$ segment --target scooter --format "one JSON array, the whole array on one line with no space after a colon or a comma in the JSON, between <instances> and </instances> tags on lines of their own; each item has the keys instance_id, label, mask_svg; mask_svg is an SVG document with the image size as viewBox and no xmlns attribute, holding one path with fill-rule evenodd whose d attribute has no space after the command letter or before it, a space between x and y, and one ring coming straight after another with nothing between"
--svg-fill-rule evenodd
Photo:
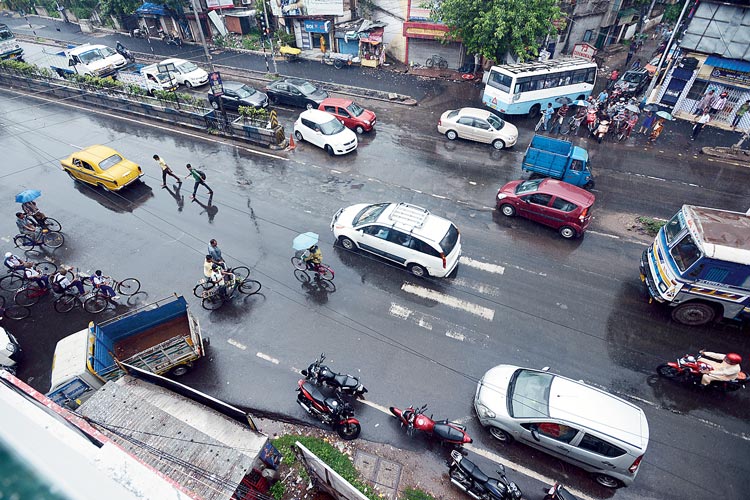
<instances>
[{"instance_id":1,"label":"scooter","mask_svg":"<svg viewBox=\"0 0 750 500\"><path fill-rule=\"evenodd\" d=\"M452 483L476 500L521 500L522 492L515 483L507 480L504 467L501 463L497 472L500 478L490 478L485 474L472 462L463 456L460 452L453 450L451 454L451 461L449 465L449 476Z\"/></svg>"},{"instance_id":2,"label":"scooter","mask_svg":"<svg viewBox=\"0 0 750 500\"><path fill-rule=\"evenodd\" d=\"M700 361L700 354L697 356L686 354L675 362L670 362L659 365L656 369L658 375L667 378L696 385L700 385L702 375L701 371L712 366ZM744 387L750 376L748 373L741 371L735 380L727 381L713 381L708 386L724 392L732 392Z\"/></svg>"},{"instance_id":3,"label":"scooter","mask_svg":"<svg viewBox=\"0 0 750 500\"><path fill-rule=\"evenodd\" d=\"M577 500L577 498L568 491L563 485L556 481L553 486L549 488L543 500Z\"/></svg>"},{"instance_id":4,"label":"scooter","mask_svg":"<svg viewBox=\"0 0 750 500\"><path fill-rule=\"evenodd\" d=\"M339 435L343 440L354 440L361 434L361 426L359 422L354 416L354 411L351 405L343 401L337 393L334 397L325 397L314 385L302 379L298 381L297 395L297 402L305 411L325 424L330 425Z\"/></svg>"},{"instance_id":5,"label":"scooter","mask_svg":"<svg viewBox=\"0 0 750 500\"><path fill-rule=\"evenodd\" d=\"M325 359L325 354L321 353L320 357L315 361L306 369L301 371L306 380L318 386L323 386L331 388L340 393L344 393L359 399L364 399L364 394L368 392L366 388L360 382L357 378L347 374L341 374L334 372L327 366L321 364Z\"/></svg>"},{"instance_id":6,"label":"scooter","mask_svg":"<svg viewBox=\"0 0 750 500\"><path fill-rule=\"evenodd\" d=\"M594 134L597 139L600 144L603 139L609 131L609 127L610 121L605 119L600 121L598 126Z\"/></svg>"},{"instance_id":7,"label":"scooter","mask_svg":"<svg viewBox=\"0 0 750 500\"><path fill-rule=\"evenodd\" d=\"M442 443L446 443L460 448L464 443L470 443L474 440L466 433L466 427L448 420L434 421L431 416L427 417L424 413L427 408L427 404L417 409L413 405L403 410L393 407L389 408L391 412L399 421L402 427L406 427L407 434L412 435L415 430L420 431L435 437Z\"/></svg>"}]
</instances>

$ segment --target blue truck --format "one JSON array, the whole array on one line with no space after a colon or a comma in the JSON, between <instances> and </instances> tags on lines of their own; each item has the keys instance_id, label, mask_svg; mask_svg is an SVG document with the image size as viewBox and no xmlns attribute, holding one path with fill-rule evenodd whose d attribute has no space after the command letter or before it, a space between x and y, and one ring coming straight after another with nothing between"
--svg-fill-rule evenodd
<instances>
[{"instance_id":1,"label":"blue truck","mask_svg":"<svg viewBox=\"0 0 750 500\"><path fill-rule=\"evenodd\" d=\"M528 147L522 162L522 170L530 172L534 175L557 179L579 187L590 189L594 187L594 179L590 169L588 151L582 148L575 146L570 142L540 135L535 135Z\"/></svg>"},{"instance_id":2,"label":"blue truck","mask_svg":"<svg viewBox=\"0 0 750 500\"><path fill-rule=\"evenodd\" d=\"M184 375L192 366L194 362L204 356L208 340L202 336L199 322L190 312L184 297L174 295L97 324L91 322L88 328L61 339L56 346L51 375L51 387L47 396L58 403L69 407L73 401L77 406L108 381L119 379L124 373L122 362L156 374Z\"/></svg>"}]
</instances>

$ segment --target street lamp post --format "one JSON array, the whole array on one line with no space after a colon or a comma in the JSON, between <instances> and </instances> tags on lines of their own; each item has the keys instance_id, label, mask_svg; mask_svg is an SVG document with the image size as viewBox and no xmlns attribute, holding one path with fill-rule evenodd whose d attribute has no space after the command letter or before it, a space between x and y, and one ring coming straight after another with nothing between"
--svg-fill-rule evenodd
<instances>
[{"instance_id":1,"label":"street lamp post","mask_svg":"<svg viewBox=\"0 0 750 500\"><path fill-rule=\"evenodd\" d=\"M273 39L267 36L270 32L269 25L270 27L267 12L266 1L262 0L263 4L263 12L265 23L267 33L263 33L267 37L264 38L268 38L271 46L271 52L274 69L274 74L278 74L277 64L276 60L274 56L273 47ZM263 42L264 56L266 57L266 61L267 71L269 70L268 65L268 60L265 54L265 41Z\"/></svg>"},{"instance_id":2,"label":"street lamp post","mask_svg":"<svg viewBox=\"0 0 750 500\"><path fill-rule=\"evenodd\" d=\"M201 25L199 17L199 12L197 7L196 0L190 0L193 11L198 28L199 35L204 52L205 57L211 73L215 72L211 56L209 52L204 34ZM228 123L227 115L223 105L223 101L219 95L218 101L224 124Z\"/></svg>"},{"instance_id":3,"label":"street lamp post","mask_svg":"<svg viewBox=\"0 0 750 500\"><path fill-rule=\"evenodd\" d=\"M652 93L656 85L657 80L660 75L660 71L667 55L670 51L671 46L679 28L684 15L691 0L685 0L685 3L667 44L664 51L661 56L653 77L645 94L647 100L650 99Z\"/></svg>"}]
</instances>

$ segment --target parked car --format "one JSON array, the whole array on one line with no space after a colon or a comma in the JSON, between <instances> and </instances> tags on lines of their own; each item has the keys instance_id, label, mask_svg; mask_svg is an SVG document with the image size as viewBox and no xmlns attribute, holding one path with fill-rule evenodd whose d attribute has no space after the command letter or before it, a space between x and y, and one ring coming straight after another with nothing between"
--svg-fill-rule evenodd
<instances>
[{"instance_id":1,"label":"parked car","mask_svg":"<svg viewBox=\"0 0 750 500\"><path fill-rule=\"evenodd\" d=\"M113 149L102 145L94 145L77 152L60 161L63 169L71 178L113 191L118 191L139 179L143 174L141 167L135 163L126 159Z\"/></svg>"},{"instance_id":2,"label":"parked car","mask_svg":"<svg viewBox=\"0 0 750 500\"><path fill-rule=\"evenodd\" d=\"M432 214L426 209L406 203L381 203L377 204L356 204L339 210L334 216L331 223L331 229L337 242L345 249L350 250L360 249L372 253L406 267L414 275L420 277L432 276L437 277L444 277L452 273L458 264L461 251L460 233L455 225L448 220Z\"/></svg>"},{"instance_id":3,"label":"parked car","mask_svg":"<svg viewBox=\"0 0 750 500\"><path fill-rule=\"evenodd\" d=\"M545 178L541 179L511 181L499 189L496 198L496 207L504 216L511 217L518 215L530 219L558 230L561 236L567 239L582 236L591 221L591 209L596 197L592 193L567 183L553 179Z\"/></svg>"},{"instance_id":4,"label":"parked car","mask_svg":"<svg viewBox=\"0 0 750 500\"><path fill-rule=\"evenodd\" d=\"M649 427L643 410L635 405L595 387L548 372L509 365L500 365L488 370L478 384L474 400L474 408L481 424L500 442L509 443L516 440L577 466L593 474L596 481L605 487L614 488L633 483L649 441Z\"/></svg>"},{"instance_id":5,"label":"parked car","mask_svg":"<svg viewBox=\"0 0 750 500\"><path fill-rule=\"evenodd\" d=\"M173 64L176 69L167 71L176 80L177 85L184 85L188 88L200 86L208 83L208 73L199 67L193 62L177 58L169 58L160 62L159 65L166 65Z\"/></svg>"},{"instance_id":6,"label":"parked car","mask_svg":"<svg viewBox=\"0 0 750 500\"><path fill-rule=\"evenodd\" d=\"M306 141L323 149L330 155L343 155L356 150L358 143L356 134L347 128L335 117L328 113L315 109L309 109L302 112L294 125L294 135L298 141Z\"/></svg>"},{"instance_id":7,"label":"parked car","mask_svg":"<svg viewBox=\"0 0 750 500\"><path fill-rule=\"evenodd\" d=\"M338 98L329 98L323 100L318 107L318 109L332 114L342 121L346 127L355 131L359 134L371 131L374 127L376 121L376 117L375 113L363 108L351 100Z\"/></svg>"},{"instance_id":8,"label":"parked car","mask_svg":"<svg viewBox=\"0 0 750 500\"><path fill-rule=\"evenodd\" d=\"M443 113L438 123L438 131L450 140L454 140L459 137L464 139L491 144L495 149L500 150L515 145L518 138L518 131L516 127L487 110L475 108L463 108L456 110L449 110Z\"/></svg>"},{"instance_id":9,"label":"parked car","mask_svg":"<svg viewBox=\"0 0 750 500\"><path fill-rule=\"evenodd\" d=\"M631 95L638 95L645 89L650 79L650 75L647 68L638 68L640 69L626 71L615 84L615 88L620 88L624 94Z\"/></svg>"},{"instance_id":10,"label":"parked car","mask_svg":"<svg viewBox=\"0 0 750 500\"><path fill-rule=\"evenodd\" d=\"M214 109L220 109L219 101L222 102L225 110L237 112L240 106L244 106L256 108L266 108L268 105L268 96L264 93L257 90L242 82L228 81L223 81L223 87L224 93L220 96L215 96L212 92L208 91L208 101Z\"/></svg>"},{"instance_id":11,"label":"parked car","mask_svg":"<svg viewBox=\"0 0 750 500\"><path fill-rule=\"evenodd\" d=\"M277 104L281 103L304 108L318 108L322 101L328 97L328 93L305 80L293 78L287 78L274 81L267 85L265 89L272 103Z\"/></svg>"}]
</instances>

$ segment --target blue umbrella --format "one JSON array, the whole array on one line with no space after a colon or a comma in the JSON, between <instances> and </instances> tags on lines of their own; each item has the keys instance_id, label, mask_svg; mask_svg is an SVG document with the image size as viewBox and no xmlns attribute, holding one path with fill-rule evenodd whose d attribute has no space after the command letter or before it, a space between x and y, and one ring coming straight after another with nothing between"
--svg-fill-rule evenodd
<instances>
[{"instance_id":1,"label":"blue umbrella","mask_svg":"<svg viewBox=\"0 0 750 500\"><path fill-rule=\"evenodd\" d=\"M307 249L313 245L317 244L319 239L319 235L313 232L307 232L301 234L294 238L292 248L295 250L303 250Z\"/></svg>"},{"instance_id":2,"label":"blue umbrella","mask_svg":"<svg viewBox=\"0 0 750 500\"><path fill-rule=\"evenodd\" d=\"M15 201L19 203L23 203L34 200L41 196L41 190L28 189L16 194Z\"/></svg>"},{"instance_id":3,"label":"blue umbrella","mask_svg":"<svg viewBox=\"0 0 750 500\"><path fill-rule=\"evenodd\" d=\"M590 103L588 101L584 100L577 100L572 103L572 104L576 106L583 106L587 107Z\"/></svg>"}]
</instances>

